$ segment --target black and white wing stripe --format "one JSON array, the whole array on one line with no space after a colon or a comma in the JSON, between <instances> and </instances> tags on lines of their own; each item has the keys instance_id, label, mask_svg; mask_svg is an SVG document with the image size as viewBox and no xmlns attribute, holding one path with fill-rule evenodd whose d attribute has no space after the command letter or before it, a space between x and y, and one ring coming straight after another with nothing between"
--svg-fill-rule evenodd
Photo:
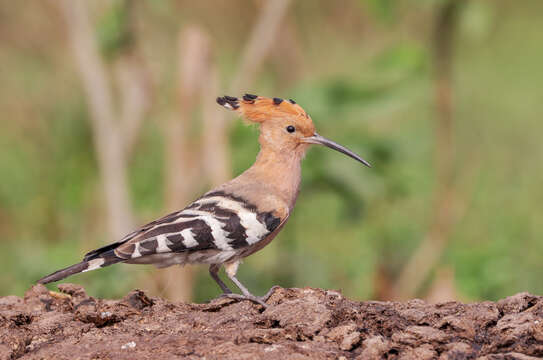
<instances>
[{"instance_id":1,"label":"black and white wing stripe","mask_svg":"<svg viewBox=\"0 0 543 360\"><path fill-rule=\"evenodd\" d=\"M140 258L148 255L164 253L190 252L202 250L208 250L231 251L247 247L262 240L279 226L281 219L268 212L258 212L255 206L249 204L243 199L220 192L208 193L183 210L170 214L163 218L148 224L132 234L132 238L126 239L124 243L113 250L117 256L125 260Z\"/></svg>"},{"instance_id":2,"label":"black and white wing stripe","mask_svg":"<svg viewBox=\"0 0 543 360\"><path fill-rule=\"evenodd\" d=\"M181 253L198 255L198 251L217 250L215 254L197 261L220 263L226 261L236 254L238 250L242 251L263 240L279 226L286 219L275 216L270 212L259 212L256 207L241 198L221 192L213 192L205 195L183 210L169 214L160 219L149 223L129 234L119 241L87 253L81 262L55 272L37 281L44 284L60 280L78 273L93 270L121 262L130 262L153 263L159 266L168 266L173 264L166 258L162 258L156 254L172 254Z\"/></svg>"}]
</instances>

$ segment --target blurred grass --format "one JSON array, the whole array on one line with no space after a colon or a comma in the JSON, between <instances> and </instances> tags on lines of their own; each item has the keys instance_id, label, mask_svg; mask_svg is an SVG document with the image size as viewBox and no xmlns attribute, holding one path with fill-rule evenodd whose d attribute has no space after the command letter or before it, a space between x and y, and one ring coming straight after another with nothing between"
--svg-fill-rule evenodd
<instances>
[{"instance_id":1,"label":"blurred grass","mask_svg":"<svg viewBox=\"0 0 543 360\"><path fill-rule=\"evenodd\" d=\"M264 250L248 258L240 270L240 279L256 293L262 293L274 284L342 289L347 296L367 299L375 295L377 269L382 266L391 274L397 274L428 229L433 185L433 102L427 26L415 18L417 10L428 21L428 3L412 9L388 0L385 7L368 11L356 1L348 2L347 9L335 9L325 1L296 3L289 20L297 24L303 55L303 74L290 86L281 82L280 67L269 66L248 92L295 99L310 113L320 133L357 151L375 166L366 170L349 159L320 147L311 150L304 161L302 190L296 208L283 232ZM462 178L472 162L477 162L475 177L460 190L468 205L441 262L454 268L459 293L468 298L494 300L522 290L543 294L541 255L543 251L543 230L541 218L543 165L541 84L542 80L543 34L539 29L542 4L532 0L515 7L505 1L472 3L464 9L454 58L455 140L457 147L456 177ZM21 294L40 276L79 260L82 253L111 240L106 237L98 178L86 108L69 49L65 48L61 25L20 11L0 27L2 63L0 155L0 222L1 250L0 295ZM163 214L163 143L160 125L174 104L175 29L181 24L200 20L216 39L216 57L225 80L229 80L242 45L238 42L251 23L240 23L197 4L184 13L171 1L153 1L141 21L145 30L144 51L157 78L157 94L152 116L146 123L129 170L134 206L142 224ZM73 277L69 280L83 284L93 296L119 297L135 286L148 267L121 265ZM233 173L238 174L252 164L258 150L256 129L236 122L230 132ZM203 301L219 293L204 267L199 268L195 300ZM106 31L114 33L121 18L104 19ZM0 17L8 19L8 3L0 3ZM103 36L105 44L125 39ZM247 16L255 9L239 10ZM31 6L18 4L21 11Z\"/></svg>"}]
</instances>

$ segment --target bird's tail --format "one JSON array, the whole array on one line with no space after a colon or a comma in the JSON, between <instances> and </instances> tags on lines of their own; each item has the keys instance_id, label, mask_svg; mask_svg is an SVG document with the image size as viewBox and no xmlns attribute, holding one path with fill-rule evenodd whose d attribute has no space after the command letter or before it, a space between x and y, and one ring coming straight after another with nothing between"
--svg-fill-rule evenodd
<instances>
[{"instance_id":1,"label":"bird's tail","mask_svg":"<svg viewBox=\"0 0 543 360\"><path fill-rule=\"evenodd\" d=\"M61 280L69 276L85 271L89 268L89 263L86 261L82 261L82 262L75 264L63 269L57 271L38 280L38 283L45 284Z\"/></svg>"},{"instance_id":2,"label":"bird's tail","mask_svg":"<svg viewBox=\"0 0 543 360\"><path fill-rule=\"evenodd\" d=\"M119 257L115 254L113 249L110 247L103 252L99 252L104 248L93 251L85 256L84 260L78 263L57 271L38 280L38 283L43 284L58 281L75 274L93 270L124 261L125 259Z\"/></svg>"}]
</instances>

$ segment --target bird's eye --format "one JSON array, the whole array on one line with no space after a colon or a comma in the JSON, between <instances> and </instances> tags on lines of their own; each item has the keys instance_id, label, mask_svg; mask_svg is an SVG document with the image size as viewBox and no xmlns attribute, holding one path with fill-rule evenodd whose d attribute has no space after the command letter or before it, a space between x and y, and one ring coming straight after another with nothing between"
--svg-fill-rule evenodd
<instances>
[{"instance_id":1,"label":"bird's eye","mask_svg":"<svg viewBox=\"0 0 543 360\"><path fill-rule=\"evenodd\" d=\"M291 125L290 125L286 127L286 129L289 133L293 133L295 131L295 127Z\"/></svg>"}]
</instances>

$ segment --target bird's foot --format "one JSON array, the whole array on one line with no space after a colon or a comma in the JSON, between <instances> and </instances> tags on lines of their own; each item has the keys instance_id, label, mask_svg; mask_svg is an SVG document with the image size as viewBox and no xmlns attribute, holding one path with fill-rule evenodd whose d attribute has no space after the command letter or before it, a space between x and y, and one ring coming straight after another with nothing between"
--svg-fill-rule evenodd
<instances>
[{"instance_id":1,"label":"bird's foot","mask_svg":"<svg viewBox=\"0 0 543 360\"><path fill-rule=\"evenodd\" d=\"M273 286L265 295L261 296L256 296L249 293L247 294L224 293L220 296L223 297L239 300L248 300L258 304L262 305L265 309L269 307L269 306L266 302L271 296L276 289L280 287L278 286Z\"/></svg>"},{"instance_id":2,"label":"bird's foot","mask_svg":"<svg viewBox=\"0 0 543 360\"><path fill-rule=\"evenodd\" d=\"M253 302L262 305L265 309L269 305L265 303L265 299L262 299L265 297L260 297L252 295L246 295L231 293L225 293L220 296L222 297L239 300L249 300Z\"/></svg>"}]
</instances>

